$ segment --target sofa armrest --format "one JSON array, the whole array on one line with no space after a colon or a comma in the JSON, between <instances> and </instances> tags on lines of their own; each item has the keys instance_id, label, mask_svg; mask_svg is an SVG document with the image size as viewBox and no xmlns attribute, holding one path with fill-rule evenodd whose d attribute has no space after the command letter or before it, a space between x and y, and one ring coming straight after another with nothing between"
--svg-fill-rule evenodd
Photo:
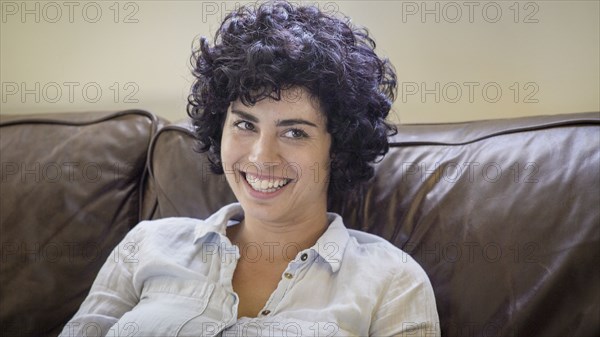
<instances>
[{"instance_id":1,"label":"sofa armrest","mask_svg":"<svg viewBox=\"0 0 600 337\"><path fill-rule=\"evenodd\" d=\"M3 335L36 336L55 335L75 312L87 294L96 274L113 248L133 226L139 222L148 145L161 122L156 116L140 110L113 112L49 114L21 116L2 115L0 119L1 182L0 199L0 226L2 245L2 262L0 266L0 323Z\"/></svg>"}]
</instances>

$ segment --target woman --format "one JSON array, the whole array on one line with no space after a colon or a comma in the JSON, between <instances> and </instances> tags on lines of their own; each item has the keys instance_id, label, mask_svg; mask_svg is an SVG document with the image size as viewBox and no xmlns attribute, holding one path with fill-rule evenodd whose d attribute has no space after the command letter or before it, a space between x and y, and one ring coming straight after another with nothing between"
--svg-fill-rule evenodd
<instances>
[{"instance_id":1,"label":"woman","mask_svg":"<svg viewBox=\"0 0 600 337\"><path fill-rule=\"evenodd\" d=\"M239 203L228 205L205 220L174 218L143 222L136 226L116 249L119 257L107 260L78 313L64 329L62 335L200 336L347 336L440 335L433 291L426 275L414 260L386 241L373 235L346 229L340 216L326 211L329 200L351 195L353 188L373 177L372 162L388 151L387 136L395 131L386 121L397 84L392 66L373 52L375 44L366 31L352 27L350 23L319 11L313 6L297 7L285 2L271 2L255 7L243 7L226 16L211 47L204 37L193 58L195 80L187 109L196 127L200 151L207 152L214 172L224 174ZM128 262L132 250L137 258Z\"/></svg>"}]
</instances>

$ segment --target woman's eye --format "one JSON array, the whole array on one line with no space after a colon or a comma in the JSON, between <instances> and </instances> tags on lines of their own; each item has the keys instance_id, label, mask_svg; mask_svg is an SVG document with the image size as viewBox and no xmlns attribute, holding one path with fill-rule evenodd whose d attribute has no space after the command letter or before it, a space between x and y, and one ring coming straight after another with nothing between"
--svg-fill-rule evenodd
<instances>
[{"instance_id":1,"label":"woman's eye","mask_svg":"<svg viewBox=\"0 0 600 337\"><path fill-rule=\"evenodd\" d=\"M286 137L295 139L306 138L309 136L303 130L299 129L290 129L283 135Z\"/></svg>"},{"instance_id":2,"label":"woman's eye","mask_svg":"<svg viewBox=\"0 0 600 337\"><path fill-rule=\"evenodd\" d=\"M255 126L251 123L247 121L245 121L241 120L243 121L238 121L234 123L234 126L240 129L244 130L253 131L255 128Z\"/></svg>"}]
</instances>

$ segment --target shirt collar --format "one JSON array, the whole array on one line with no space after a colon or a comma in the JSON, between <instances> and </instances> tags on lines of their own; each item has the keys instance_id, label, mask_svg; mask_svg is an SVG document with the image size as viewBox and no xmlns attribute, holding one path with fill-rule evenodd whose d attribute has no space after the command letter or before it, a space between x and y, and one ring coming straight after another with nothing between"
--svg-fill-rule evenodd
<instances>
[{"instance_id":1,"label":"shirt collar","mask_svg":"<svg viewBox=\"0 0 600 337\"><path fill-rule=\"evenodd\" d=\"M313 246L309 249L317 252L325 262L329 264L334 273L339 270L348 241L350 237L348 231L343 223L341 216L335 213L327 213L328 219L330 225ZM243 209L239 203L233 203L222 208L208 218L199 222L195 229L194 245L212 233L217 233L225 236L227 227L230 221L241 221L244 216Z\"/></svg>"},{"instance_id":2,"label":"shirt collar","mask_svg":"<svg viewBox=\"0 0 600 337\"><path fill-rule=\"evenodd\" d=\"M225 206L205 220L201 220L195 229L194 244L196 244L201 240L207 237L208 234L217 233L225 236L227 226L230 220L239 221L243 219L244 214L240 204L238 202Z\"/></svg>"},{"instance_id":3,"label":"shirt collar","mask_svg":"<svg viewBox=\"0 0 600 337\"><path fill-rule=\"evenodd\" d=\"M311 249L316 251L321 256L323 260L329 264L334 273L339 270L348 241L350 237L348 231L343 223L341 216L335 213L327 213L330 224L327 229Z\"/></svg>"}]
</instances>

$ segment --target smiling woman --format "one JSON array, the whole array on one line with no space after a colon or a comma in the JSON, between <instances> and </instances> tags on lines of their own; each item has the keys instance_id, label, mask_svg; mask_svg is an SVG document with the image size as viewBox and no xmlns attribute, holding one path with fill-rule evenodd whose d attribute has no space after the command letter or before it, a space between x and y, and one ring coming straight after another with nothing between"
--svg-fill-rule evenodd
<instances>
[{"instance_id":1,"label":"smiling woman","mask_svg":"<svg viewBox=\"0 0 600 337\"><path fill-rule=\"evenodd\" d=\"M204 37L192 58L196 79L189 99L188 112L194 121L200 152L208 152L214 173L224 174L239 203L226 206L207 219L171 218L142 222L129 233L123 242L136 242L139 264L121 264L109 259L101 270L87 298L63 332L63 336L86 334L90 325L98 326L100 331L126 334L132 326L138 336L251 336L301 335L356 336L439 335L439 321L433 292L427 275L411 257L381 238L370 234L347 229L340 215L328 211L328 203L336 198L348 197L358 186L373 177L373 162L388 151L388 136L396 130L385 121L394 98L397 76L388 61L380 58L374 52L375 44L366 30L354 27L349 20L325 13L313 6L296 6L284 1L275 1L252 7L242 7L226 16L211 47Z\"/></svg>"},{"instance_id":2,"label":"smiling woman","mask_svg":"<svg viewBox=\"0 0 600 337\"><path fill-rule=\"evenodd\" d=\"M299 99L292 101L285 98L279 101L269 98L259 101L253 106L247 107L238 101L233 102L226 118L221 141L221 156L228 183L245 210L245 223L251 220L291 229L296 227L302 231L308 231L315 226L320 235L326 225L328 173L331 142L331 135L327 132L325 116L311 100L305 90L296 88Z\"/></svg>"}]
</instances>

